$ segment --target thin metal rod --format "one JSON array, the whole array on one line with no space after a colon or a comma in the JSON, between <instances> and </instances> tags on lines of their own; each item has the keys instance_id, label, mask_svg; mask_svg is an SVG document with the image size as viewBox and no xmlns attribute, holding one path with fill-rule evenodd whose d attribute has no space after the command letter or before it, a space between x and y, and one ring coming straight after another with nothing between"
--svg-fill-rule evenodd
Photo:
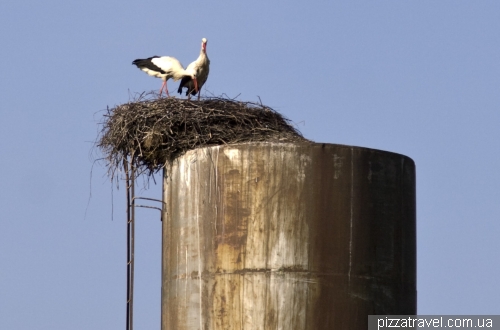
<instances>
[{"instance_id":1,"label":"thin metal rod","mask_svg":"<svg viewBox=\"0 0 500 330\"><path fill-rule=\"evenodd\" d=\"M159 202L165 204L165 202L158 199L143 197L133 197L132 201L133 200L139 199L143 200L147 200Z\"/></svg>"},{"instance_id":2,"label":"thin metal rod","mask_svg":"<svg viewBox=\"0 0 500 330\"><path fill-rule=\"evenodd\" d=\"M155 209L161 211L162 211L162 209L158 207L149 206L145 205L136 204L133 206L138 207L146 208Z\"/></svg>"},{"instance_id":3,"label":"thin metal rod","mask_svg":"<svg viewBox=\"0 0 500 330\"><path fill-rule=\"evenodd\" d=\"M130 169L131 173L131 204L132 202L131 209L131 249L130 280L130 330L133 330L133 307L134 285L134 275L135 257L134 259L135 251L135 174L134 157L132 154L131 159Z\"/></svg>"},{"instance_id":4,"label":"thin metal rod","mask_svg":"<svg viewBox=\"0 0 500 330\"><path fill-rule=\"evenodd\" d=\"M167 170L168 162L162 171L163 172L162 179L162 208L165 208L161 213L162 228L161 233L161 244L162 248L161 255L161 270L162 274L161 291L161 317L162 329L163 327L164 312L166 312L163 301L164 297L164 278L163 280L164 274L165 260L164 244L165 240L164 235L164 227L167 223L163 222L163 217L166 212L166 205L167 207L165 192L167 188L166 185L167 181L166 180L166 174L168 174Z\"/></svg>"},{"instance_id":5,"label":"thin metal rod","mask_svg":"<svg viewBox=\"0 0 500 330\"><path fill-rule=\"evenodd\" d=\"M127 159L123 159L123 166L125 174L126 184L125 183L126 191L127 207L126 211L127 219L127 278L126 311L126 330L130 330L130 271L130 208L130 196L129 175Z\"/></svg>"}]
</instances>

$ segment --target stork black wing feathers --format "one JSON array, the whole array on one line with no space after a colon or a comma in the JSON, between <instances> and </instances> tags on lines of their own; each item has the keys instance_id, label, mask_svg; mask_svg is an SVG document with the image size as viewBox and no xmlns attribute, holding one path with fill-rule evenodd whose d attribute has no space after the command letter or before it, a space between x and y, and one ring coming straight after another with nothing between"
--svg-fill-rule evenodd
<instances>
[{"instance_id":1,"label":"stork black wing feathers","mask_svg":"<svg viewBox=\"0 0 500 330\"><path fill-rule=\"evenodd\" d=\"M159 67L152 63L152 59L157 58L159 58L159 56L155 56L145 59L137 59L132 62L132 64L137 66L140 69L144 68L165 74L166 72L164 71Z\"/></svg>"},{"instance_id":2,"label":"stork black wing feathers","mask_svg":"<svg viewBox=\"0 0 500 330\"><path fill-rule=\"evenodd\" d=\"M189 86L185 86L193 79L189 76L184 76L181 80L180 85L179 83L178 93L181 94L182 94L182 88L186 87L187 89L185 96L186 95L187 97L190 92L193 96L197 94L196 90L195 89L193 85L191 90L189 90Z\"/></svg>"}]
</instances>

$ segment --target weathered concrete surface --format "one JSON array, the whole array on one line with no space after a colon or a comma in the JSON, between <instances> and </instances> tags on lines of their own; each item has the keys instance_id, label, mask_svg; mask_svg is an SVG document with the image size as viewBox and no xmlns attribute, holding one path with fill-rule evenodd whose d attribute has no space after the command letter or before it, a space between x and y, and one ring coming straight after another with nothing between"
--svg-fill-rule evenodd
<instances>
[{"instance_id":1,"label":"weathered concrete surface","mask_svg":"<svg viewBox=\"0 0 500 330\"><path fill-rule=\"evenodd\" d=\"M300 330L367 329L367 314L416 314L416 254L415 165L410 158L397 154L364 148L327 144L293 144L259 143L210 147L191 151L176 160L165 173L164 198L167 205L163 215L162 330L227 329L259 330L266 329Z\"/></svg>"}]
</instances>

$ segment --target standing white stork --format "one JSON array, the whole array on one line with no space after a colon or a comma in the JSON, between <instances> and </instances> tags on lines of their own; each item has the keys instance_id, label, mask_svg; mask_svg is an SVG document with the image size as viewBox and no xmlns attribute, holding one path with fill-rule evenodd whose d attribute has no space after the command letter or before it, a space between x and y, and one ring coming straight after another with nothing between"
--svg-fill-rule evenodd
<instances>
[{"instance_id":1,"label":"standing white stork","mask_svg":"<svg viewBox=\"0 0 500 330\"><path fill-rule=\"evenodd\" d=\"M178 89L178 93L181 94L182 92L182 88L187 87L186 95L189 99L191 95L196 95L198 92L198 100L200 100L200 93L201 89L208 78L210 61L207 56L206 51L207 39L203 37L202 41L200 55L194 62L190 63L186 69L186 71L192 73L189 75L185 75L181 81Z\"/></svg>"},{"instance_id":2,"label":"standing white stork","mask_svg":"<svg viewBox=\"0 0 500 330\"><path fill-rule=\"evenodd\" d=\"M167 96L170 96L168 90L167 86L167 82L171 77L175 81L186 78L189 79L196 79L196 76L191 72L185 70L181 63L174 57L166 56L161 57L157 56L153 56L146 59L136 59L131 63L135 65L140 69L145 72L149 75L162 79L163 83L159 93L161 97L161 95L164 87L166 92Z\"/></svg>"}]
</instances>

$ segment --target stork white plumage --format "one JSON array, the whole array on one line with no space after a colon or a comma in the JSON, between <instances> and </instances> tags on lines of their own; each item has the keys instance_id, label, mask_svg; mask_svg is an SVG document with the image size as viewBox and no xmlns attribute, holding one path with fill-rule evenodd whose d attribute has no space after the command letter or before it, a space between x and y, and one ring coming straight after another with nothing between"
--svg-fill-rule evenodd
<instances>
[{"instance_id":1,"label":"stork white plumage","mask_svg":"<svg viewBox=\"0 0 500 330\"><path fill-rule=\"evenodd\" d=\"M146 59L136 59L131 63L135 65L140 69L145 72L149 75L154 77L161 78L163 81L162 87L160 89L159 93L161 97L161 95L164 87L166 92L167 96L170 96L168 90L167 85L167 81L172 78L175 81L188 77L188 79L194 79L195 77L191 69L191 74L189 71L185 70L181 63L174 57L166 56L161 57L157 56L153 56Z\"/></svg>"},{"instance_id":2,"label":"stork white plumage","mask_svg":"<svg viewBox=\"0 0 500 330\"><path fill-rule=\"evenodd\" d=\"M191 95L196 95L198 92L198 100L200 100L200 93L201 89L208 78L210 61L207 56L206 51L207 39L203 37L202 41L200 55L194 62L190 63L186 69L186 71L191 73L191 75L185 75L181 81L178 89L178 93L181 94L182 92L182 88L187 87L186 95L189 99Z\"/></svg>"}]
</instances>

